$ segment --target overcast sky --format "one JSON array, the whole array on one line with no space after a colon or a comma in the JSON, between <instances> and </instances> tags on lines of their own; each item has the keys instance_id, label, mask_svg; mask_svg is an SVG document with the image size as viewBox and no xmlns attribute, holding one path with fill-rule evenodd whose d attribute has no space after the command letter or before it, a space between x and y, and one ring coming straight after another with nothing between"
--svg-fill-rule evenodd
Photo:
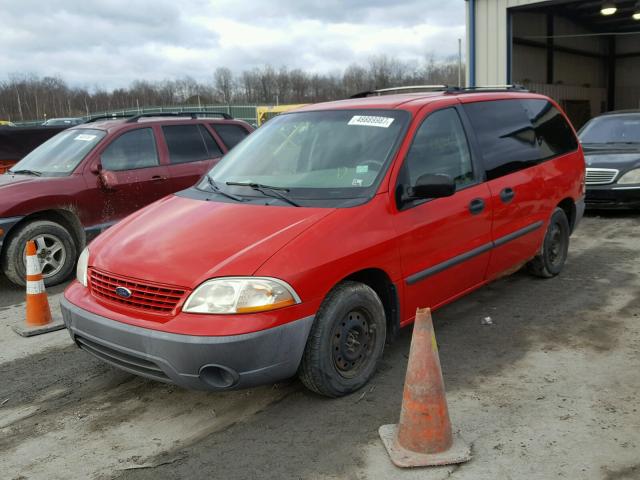
<instances>
[{"instance_id":1,"label":"overcast sky","mask_svg":"<svg viewBox=\"0 0 640 480\"><path fill-rule=\"evenodd\" d=\"M209 81L216 66L226 66L237 72L268 64L321 72L341 71L352 62L365 64L372 55L385 54L406 61L422 61L430 52L441 58L457 54L457 38L464 37L465 23L464 0L162 0L0 0L0 76L15 73L34 73L40 75L58 75L73 85L112 88L126 86L134 79L161 80L189 75L201 81Z\"/></svg>"}]
</instances>

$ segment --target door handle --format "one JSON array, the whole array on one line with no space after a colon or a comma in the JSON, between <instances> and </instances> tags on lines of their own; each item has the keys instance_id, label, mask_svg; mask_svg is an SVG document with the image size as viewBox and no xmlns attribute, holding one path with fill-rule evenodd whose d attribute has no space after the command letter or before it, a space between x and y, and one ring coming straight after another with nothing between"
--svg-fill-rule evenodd
<instances>
[{"instance_id":1,"label":"door handle","mask_svg":"<svg viewBox=\"0 0 640 480\"><path fill-rule=\"evenodd\" d=\"M505 187L500 193L500 197L503 203L508 203L513 199L515 195L515 191L510 187Z\"/></svg>"},{"instance_id":2,"label":"door handle","mask_svg":"<svg viewBox=\"0 0 640 480\"><path fill-rule=\"evenodd\" d=\"M473 214L475 215L480 213L484 210L485 206L485 202L481 199L480 198L476 198L471 201L469 205L469 211Z\"/></svg>"},{"instance_id":3,"label":"door handle","mask_svg":"<svg viewBox=\"0 0 640 480\"><path fill-rule=\"evenodd\" d=\"M168 179L169 178L164 176L158 175L156 175L151 177L151 181L157 182L159 181L163 181Z\"/></svg>"}]
</instances>

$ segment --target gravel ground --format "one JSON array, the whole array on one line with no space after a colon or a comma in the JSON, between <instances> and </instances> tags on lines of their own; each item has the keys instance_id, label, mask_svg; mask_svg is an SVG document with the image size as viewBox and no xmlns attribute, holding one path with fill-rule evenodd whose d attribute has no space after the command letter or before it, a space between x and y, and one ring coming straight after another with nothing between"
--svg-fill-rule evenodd
<instances>
[{"instance_id":1,"label":"gravel ground","mask_svg":"<svg viewBox=\"0 0 640 480\"><path fill-rule=\"evenodd\" d=\"M306 392L297 381L245 391L214 394L189 391L136 378L108 367L73 347L66 332L56 332L36 341L19 338L8 328L20 319L21 307L8 307L0 284L0 466L3 478L60 478L141 479L176 478L244 479L387 479L391 478L524 479L640 479L640 405L637 399L640 376L640 215L628 213L587 216L572 239L569 261L563 274L551 280L534 279L521 271L484 288L435 313L434 318L452 420L455 428L472 445L474 458L462 466L403 471L392 466L376 433L379 425L397 422L411 331L407 329L385 352L383 364L371 384L356 394L333 401ZM482 318L491 316L493 324L483 325Z\"/></svg>"}]
</instances>

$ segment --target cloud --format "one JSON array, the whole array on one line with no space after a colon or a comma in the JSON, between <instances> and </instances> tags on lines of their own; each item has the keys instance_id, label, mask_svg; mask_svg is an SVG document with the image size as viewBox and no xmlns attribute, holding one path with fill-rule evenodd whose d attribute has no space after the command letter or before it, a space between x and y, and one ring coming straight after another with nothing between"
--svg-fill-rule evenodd
<instances>
[{"instance_id":1,"label":"cloud","mask_svg":"<svg viewBox=\"0 0 640 480\"><path fill-rule=\"evenodd\" d=\"M280 0L239 2L230 0L114 0L95 2L83 0L58 0L54 2L35 0L0 0L0 31L4 32L0 54L1 73L31 73L61 77L74 85L114 88L125 86L135 79L156 80L189 76L201 81L210 80L216 67L227 66L237 73L267 64L320 72L342 70L351 63L366 63L372 56L385 54L404 61L418 61L433 53L441 58L457 53L457 39L464 36L464 1L416 0L351 0L347 2L335 0Z\"/></svg>"}]
</instances>

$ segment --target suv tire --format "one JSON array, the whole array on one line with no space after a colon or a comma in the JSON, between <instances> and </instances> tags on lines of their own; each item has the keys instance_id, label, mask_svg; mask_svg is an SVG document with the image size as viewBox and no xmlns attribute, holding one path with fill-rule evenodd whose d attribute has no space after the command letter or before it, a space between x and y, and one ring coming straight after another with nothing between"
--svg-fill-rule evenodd
<instances>
[{"instance_id":1,"label":"suv tire","mask_svg":"<svg viewBox=\"0 0 640 480\"><path fill-rule=\"evenodd\" d=\"M37 240L39 258L49 259L44 265L42 260L44 282L46 286L56 285L67 279L71 274L74 268L77 256L77 250L75 242L71 234L60 224L46 220L37 220L18 227L11 235L5 250L2 262L2 269L7 278L13 283L19 286L25 286L26 268L25 263L25 251L27 240ZM59 265L55 265L55 261L59 261Z\"/></svg>"},{"instance_id":2,"label":"suv tire","mask_svg":"<svg viewBox=\"0 0 640 480\"><path fill-rule=\"evenodd\" d=\"M543 242L541 252L527 264L527 268L530 273L541 278L550 278L558 275L561 271L566 261L568 252L570 233L570 229L566 214L561 208L556 208L551 217Z\"/></svg>"},{"instance_id":3,"label":"suv tire","mask_svg":"<svg viewBox=\"0 0 640 480\"><path fill-rule=\"evenodd\" d=\"M383 352L386 336L386 320L382 302L373 289L361 283L346 281L336 286L327 296L320 307L309 335L299 370L299 377L305 386L316 393L330 397L340 397L358 390L368 382L375 372Z\"/></svg>"}]
</instances>

